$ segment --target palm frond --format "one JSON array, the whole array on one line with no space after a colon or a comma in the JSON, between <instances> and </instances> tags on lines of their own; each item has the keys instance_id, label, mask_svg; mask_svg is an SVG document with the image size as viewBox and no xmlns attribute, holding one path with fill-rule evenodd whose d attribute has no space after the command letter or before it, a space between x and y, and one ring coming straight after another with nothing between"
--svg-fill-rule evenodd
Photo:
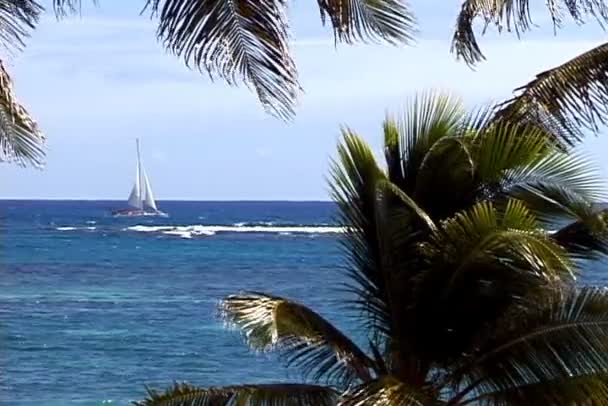
<instances>
[{"instance_id":1,"label":"palm frond","mask_svg":"<svg viewBox=\"0 0 608 406\"><path fill-rule=\"evenodd\" d=\"M80 16L82 9L82 0L53 0L53 8L56 16L60 18L76 14ZM98 5L98 0L89 0L93 5Z\"/></svg>"},{"instance_id":2,"label":"palm frond","mask_svg":"<svg viewBox=\"0 0 608 406\"><path fill-rule=\"evenodd\" d=\"M45 140L37 125L22 105L18 103L13 93L11 79L4 67L0 61L0 162L14 162L22 166L30 164L39 167L43 165L44 161L44 144Z\"/></svg>"},{"instance_id":3,"label":"palm frond","mask_svg":"<svg viewBox=\"0 0 608 406\"><path fill-rule=\"evenodd\" d=\"M582 405L599 406L608 403L608 373L594 373L574 377L566 375L552 380L527 384L508 389L500 389L494 392L484 393L457 404L465 405L498 406L521 405L525 404L534 405Z\"/></svg>"},{"instance_id":4,"label":"palm frond","mask_svg":"<svg viewBox=\"0 0 608 406\"><path fill-rule=\"evenodd\" d=\"M567 62L554 68L538 74L534 80L516 90L517 94L512 98L504 102L497 114L508 119L516 120L523 118L531 122L538 121L538 117L545 121L561 139L566 145L573 145L583 139L585 130L597 133L600 126L607 124L608 114L608 44L603 44L574 58Z\"/></svg>"},{"instance_id":5,"label":"palm frond","mask_svg":"<svg viewBox=\"0 0 608 406\"><path fill-rule=\"evenodd\" d=\"M521 272L529 272L544 279L551 280L565 276L572 276L574 272L572 265L567 259L563 250L538 228L537 219L520 200L509 200L503 212L499 212L491 202L484 201L444 222L440 230L435 233L431 244L438 249L445 260L457 265L450 279L452 286L462 273L466 273L469 265L476 267L481 263L490 263L496 261L508 261L510 270L515 271L519 264Z\"/></svg>"},{"instance_id":6,"label":"palm frond","mask_svg":"<svg viewBox=\"0 0 608 406\"><path fill-rule=\"evenodd\" d=\"M337 221L347 229L341 241L348 262L347 273L356 285L353 289L360 299L360 309L366 316L366 327L385 334L390 334L392 324L388 291L382 265L384 256L379 239L380 228L377 222L378 193L382 191L381 184L386 180L386 176L379 167L369 146L356 134L348 129L343 129L343 141L338 147L338 159L332 163L332 178L329 183L332 197L338 208Z\"/></svg>"},{"instance_id":7,"label":"palm frond","mask_svg":"<svg viewBox=\"0 0 608 406\"><path fill-rule=\"evenodd\" d=\"M457 211L466 207L471 203L475 189L475 164L469 147L461 137L450 136L438 139L427 152L418 169L413 197L429 214L432 218L441 219L451 216Z\"/></svg>"},{"instance_id":8,"label":"palm frond","mask_svg":"<svg viewBox=\"0 0 608 406\"><path fill-rule=\"evenodd\" d=\"M437 141L445 137L456 135L460 129L462 121L466 116L461 100L449 94L436 91L429 91L417 95L408 101L402 117L392 125L397 126L400 137L400 157L402 161L404 184L395 183L411 196L416 186L416 178L419 168L427 153ZM388 117L387 121L394 120Z\"/></svg>"},{"instance_id":9,"label":"palm frond","mask_svg":"<svg viewBox=\"0 0 608 406\"><path fill-rule=\"evenodd\" d=\"M488 201L481 202L445 221L428 242L421 244L420 254L424 260L420 274L415 280L415 292L413 296L411 331L414 338L416 351L435 362L444 363L472 350L499 318L510 308L523 306L538 292L564 281L571 281L574 273L574 267L564 249L539 229L535 216L519 201L511 200L500 210Z\"/></svg>"},{"instance_id":10,"label":"palm frond","mask_svg":"<svg viewBox=\"0 0 608 406\"><path fill-rule=\"evenodd\" d=\"M455 373L453 377L466 376L470 384L457 396L464 399L468 396L472 404L476 398L496 401L481 404L505 404L501 399L524 400L527 404L532 399L545 399L538 404L553 404L549 399L562 395L560 404L572 404L593 389L600 389L587 400L599 400L599 405L608 402L607 380L608 368L608 295L604 288L566 288L537 298L535 306L530 307L524 312L517 312L507 316L501 323L502 328L475 354L471 355L470 361ZM542 389L547 390L543 396Z\"/></svg>"},{"instance_id":11,"label":"palm frond","mask_svg":"<svg viewBox=\"0 0 608 406\"><path fill-rule=\"evenodd\" d=\"M20 50L25 47L25 38L29 37L30 31L34 29L37 24L43 9L35 0L8 0L0 2L0 45L4 47L9 51Z\"/></svg>"},{"instance_id":12,"label":"palm frond","mask_svg":"<svg viewBox=\"0 0 608 406\"><path fill-rule=\"evenodd\" d=\"M264 107L270 112L284 119L291 118L294 114L295 103L299 89L296 68L290 52L288 37L287 0L271 0L262 2L255 0L194 0L190 1L174 0L148 0L146 7L151 9L153 14L159 18L158 36L169 51L183 58L188 67L208 72L212 78L219 77L234 85L241 80L253 87Z\"/></svg>"},{"instance_id":13,"label":"palm frond","mask_svg":"<svg viewBox=\"0 0 608 406\"><path fill-rule=\"evenodd\" d=\"M299 384L264 384L240 385L221 387L201 388L186 384L176 384L162 393L155 390L148 390L148 395L145 400L133 402L134 406L188 406L211 405L230 405L283 406L298 405L305 406L331 406L335 404L338 395L331 388L319 386Z\"/></svg>"},{"instance_id":14,"label":"palm frond","mask_svg":"<svg viewBox=\"0 0 608 406\"><path fill-rule=\"evenodd\" d=\"M356 41L371 40L375 41L382 40L394 45L412 42L416 24L415 19L408 6L404 0L318 0L323 23L328 18L332 24L336 40L349 43Z\"/></svg>"},{"instance_id":15,"label":"palm frond","mask_svg":"<svg viewBox=\"0 0 608 406\"><path fill-rule=\"evenodd\" d=\"M588 217L594 204L605 201L607 195L601 174L589 158L582 154L555 150L538 156L536 162L532 161L504 172L500 187L501 193L524 201L540 217L546 220L561 219L579 220Z\"/></svg>"},{"instance_id":16,"label":"palm frond","mask_svg":"<svg viewBox=\"0 0 608 406\"><path fill-rule=\"evenodd\" d=\"M391 406L395 405L404 406L431 406L436 404L431 396L421 388L412 386L405 383L390 375L388 375L366 383L344 394L338 402L338 406L363 406L367 405L386 406Z\"/></svg>"},{"instance_id":17,"label":"palm frond","mask_svg":"<svg viewBox=\"0 0 608 406\"><path fill-rule=\"evenodd\" d=\"M533 167L542 160L551 144L545 133L537 129L529 128L524 134L518 123L500 122L477 131L474 137L472 152L474 156L476 176L482 184L489 185L498 183L505 175L505 171L523 168Z\"/></svg>"},{"instance_id":18,"label":"palm frond","mask_svg":"<svg viewBox=\"0 0 608 406\"><path fill-rule=\"evenodd\" d=\"M222 318L242 331L252 349L264 351L279 349L287 358L287 364L297 365L307 374L313 374L313 379L318 380L322 378L347 384L357 379L369 379L373 362L353 342L330 323L313 311L303 305L278 297L255 293L229 296L223 300L221 306Z\"/></svg>"},{"instance_id":19,"label":"palm frond","mask_svg":"<svg viewBox=\"0 0 608 406\"><path fill-rule=\"evenodd\" d=\"M485 59L477 40L473 26L476 19L481 19L484 33L490 25L494 25L500 33L504 30L510 32L514 30L518 37L523 33L531 29L534 25L530 12L529 0L465 0L462 5L457 20L452 42L452 50L458 58L462 58L468 65L473 65ZM588 15L594 18L603 26L608 20L608 8L602 0L566 0L562 2L558 0L552 0L545 2L555 29L560 27L564 14L569 14L577 23L583 23Z\"/></svg>"}]
</instances>

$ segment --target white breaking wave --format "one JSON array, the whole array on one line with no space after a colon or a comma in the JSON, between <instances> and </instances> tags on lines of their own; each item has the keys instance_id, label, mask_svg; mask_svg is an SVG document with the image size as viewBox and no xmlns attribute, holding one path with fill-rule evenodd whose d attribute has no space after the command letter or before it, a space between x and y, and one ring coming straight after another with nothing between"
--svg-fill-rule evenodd
<instances>
[{"instance_id":1,"label":"white breaking wave","mask_svg":"<svg viewBox=\"0 0 608 406\"><path fill-rule=\"evenodd\" d=\"M64 227L56 227L55 229L58 231L66 231L85 230L94 230L97 228L93 226L81 227L66 226Z\"/></svg>"},{"instance_id":2,"label":"white breaking wave","mask_svg":"<svg viewBox=\"0 0 608 406\"><path fill-rule=\"evenodd\" d=\"M161 233L167 235L172 235L184 238L192 238L196 236L211 236L220 233L270 233L283 235L298 234L333 234L342 233L346 230L342 227L328 226L255 226L234 225L232 226L208 225L167 226L157 226L135 225L124 229L124 231L128 231L148 233Z\"/></svg>"}]
</instances>

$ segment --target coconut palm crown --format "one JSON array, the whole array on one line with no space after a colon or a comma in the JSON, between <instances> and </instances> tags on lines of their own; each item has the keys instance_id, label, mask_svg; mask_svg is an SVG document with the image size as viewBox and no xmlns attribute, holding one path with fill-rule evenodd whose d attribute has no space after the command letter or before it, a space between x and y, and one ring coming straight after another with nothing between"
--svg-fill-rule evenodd
<instances>
[{"instance_id":1,"label":"coconut palm crown","mask_svg":"<svg viewBox=\"0 0 608 406\"><path fill-rule=\"evenodd\" d=\"M344 304L353 312L368 343L362 348L312 309L286 298L258 292L244 292L221 300L221 317L242 332L248 344L257 351L277 351L290 367L301 368L306 383L249 384L207 388L179 383L163 392L151 390L139 406L236 405L455 405L608 404L608 294L599 288L578 286L575 282L582 262L593 260L608 253L606 217L596 204L605 197L600 176L586 156L565 149L543 128L510 122L491 108L468 113L459 101L448 95L430 92L414 98L401 118L387 117L383 125L386 166L379 166L370 147L352 130L345 127L330 181L332 196L338 208L338 218L345 231L341 241L345 256L345 280L352 301Z\"/></svg>"}]
</instances>

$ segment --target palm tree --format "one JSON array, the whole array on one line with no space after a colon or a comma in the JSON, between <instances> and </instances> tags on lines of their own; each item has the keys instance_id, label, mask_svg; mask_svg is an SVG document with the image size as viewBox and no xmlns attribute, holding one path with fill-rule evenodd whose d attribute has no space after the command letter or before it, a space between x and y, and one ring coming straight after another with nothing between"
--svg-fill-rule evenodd
<instances>
[{"instance_id":1,"label":"palm tree","mask_svg":"<svg viewBox=\"0 0 608 406\"><path fill-rule=\"evenodd\" d=\"M220 308L223 319L240 330L253 350L278 351L289 366L301 368L307 384L253 384L205 388L179 383L163 392L151 390L139 406L240 405L443 405L608 404L608 294L603 290L574 284L581 263L608 254L608 228L605 214L595 206L605 195L600 178L587 158L564 149L543 127L508 122L494 107L467 114L460 102L446 95L428 93L414 99L402 119L387 118L383 125L386 167L382 169L369 146L352 130L345 127L332 172L331 189L345 233L342 241L345 257L346 285L352 297L345 309L354 309L361 330L368 339L367 348L360 347L319 314L300 303L265 293L247 292L223 298Z\"/></svg>"},{"instance_id":2,"label":"palm tree","mask_svg":"<svg viewBox=\"0 0 608 406\"><path fill-rule=\"evenodd\" d=\"M558 66L538 74L532 81L516 90L513 98L505 102L504 109L509 115L524 116L530 120L529 114L541 114L543 122L550 121L553 129L569 144L573 144L581 140L585 131L597 133L601 127L608 123L608 55L608 43L596 47ZM500 31L514 31L519 35L529 30L534 26L530 13L530 2L526 0L519 1L507 0L494 1L476 0L464 0L458 17L452 43L452 51L469 65L474 65L485 59L476 38L473 27L476 20L481 19L486 28L493 25ZM555 29L561 28L565 17L570 17L579 25L590 19L598 22L603 28L608 21L608 7L603 0L580 1L576 0L553 0L545 2Z\"/></svg>"}]
</instances>

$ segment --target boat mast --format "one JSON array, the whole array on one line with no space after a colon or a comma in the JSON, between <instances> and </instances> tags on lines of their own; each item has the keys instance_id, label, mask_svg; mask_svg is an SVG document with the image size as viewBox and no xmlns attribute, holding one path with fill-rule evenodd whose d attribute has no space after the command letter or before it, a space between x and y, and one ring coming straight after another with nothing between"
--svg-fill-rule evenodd
<instances>
[{"instance_id":1,"label":"boat mast","mask_svg":"<svg viewBox=\"0 0 608 406\"><path fill-rule=\"evenodd\" d=\"M141 165L140 148L139 138L136 138L137 159L138 169L138 178L139 176L138 182L140 186L140 191L139 195L140 203L142 210L144 209L144 199L142 191L142 185L143 187L142 178L142 169Z\"/></svg>"}]
</instances>

